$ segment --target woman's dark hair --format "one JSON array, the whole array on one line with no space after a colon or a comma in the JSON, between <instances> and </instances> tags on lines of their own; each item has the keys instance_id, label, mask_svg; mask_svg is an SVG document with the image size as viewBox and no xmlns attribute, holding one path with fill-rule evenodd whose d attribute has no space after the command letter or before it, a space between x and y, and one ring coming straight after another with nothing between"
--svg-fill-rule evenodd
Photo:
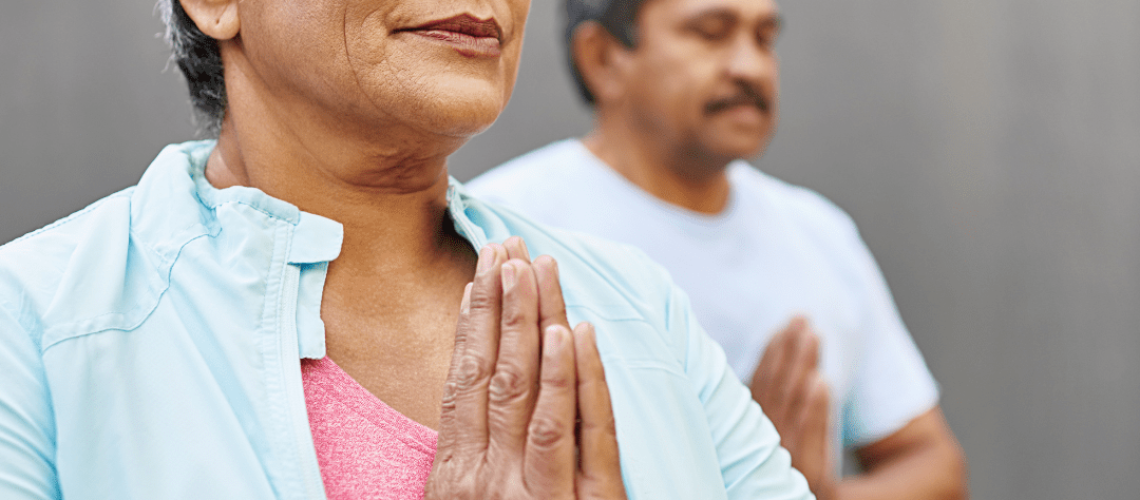
<instances>
[{"instance_id":1,"label":"woman's dark hair","mask_svg":"<svg viewBox=\"0 0 1140 500\"><path fill-rule=\"evenodd\" d=\"M628 48L634 48L637 42L636 25L636 18L641 6L645 0L566 0L566 22L564 36L565 52L571 73L582 97L587 103L594 105L595 99L579 71L574 61L572 50L572 41L574 32L583 22L592 21L599 23L608 33Z\"/></svg>"},{"instance_id":2,"label":"woman's dark hair","mask_svg":"<svg viewBox=\"0 0 1140 500\"><path fill-rule=\"evenodd\" d=\"M165 38L172 50L171 58L177 65L187 82L198 125L202 132L212 137L216 137L220 130L227 104L227 100L222 61L216 40L203 33L186 13L179 0L158 0L156 8L166 26Z\"/></svg>"}]
</instances>

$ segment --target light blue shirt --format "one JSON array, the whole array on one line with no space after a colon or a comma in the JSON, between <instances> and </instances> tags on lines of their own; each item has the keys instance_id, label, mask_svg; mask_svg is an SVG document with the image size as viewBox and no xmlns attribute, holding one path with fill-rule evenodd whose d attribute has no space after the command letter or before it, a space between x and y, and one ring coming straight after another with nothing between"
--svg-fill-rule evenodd
<instances>
[{"instance_id":1,"label":"light blue shirt","mask_svg":"<svg viewBox=\"0 0 1140 500\"><path fill-rule=\"evenodd\" d=\"M322 358L325 353L324 327L319 312L327 264L340 254L342 226L248 187L213 188L202 174L213 143L208 141L167 146L136 186L110 196L65 219L0 248L0 499L320 499L325 498L307 417L299 365L301 358ZM773 427L726 364L725 355L692 318L687 297L673 286L667 274L637 250L540 226L509 211L479 202L453 180L447 198L456 230L476 248L517 235L523 237L533 255L550 254L558 260L570 320L594 322L612 396L624 478L631 499L811 499Z\"/></svg>"}]
</instances>

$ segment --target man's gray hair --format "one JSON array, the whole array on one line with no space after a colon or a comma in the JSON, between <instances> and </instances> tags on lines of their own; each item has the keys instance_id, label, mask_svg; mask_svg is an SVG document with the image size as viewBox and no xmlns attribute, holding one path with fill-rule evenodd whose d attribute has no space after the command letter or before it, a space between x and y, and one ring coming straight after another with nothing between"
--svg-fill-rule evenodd
<instances>
[{"instance_id":1,"label":"man's gray hair","mask_svg":"<svg viewBox=\"0 0 1140 500\"><path fill-rule=\"evenodd\" d=\"M204 133L215 138L220 130L227 106L227 100L222 61L216 40L202 32L184 10L180 0L158 0L156 8L166 26L165 38L172 50L172 58L186 79L189 89L190 99L194 109L198 125Z\"/></svg>"}]
</instances>

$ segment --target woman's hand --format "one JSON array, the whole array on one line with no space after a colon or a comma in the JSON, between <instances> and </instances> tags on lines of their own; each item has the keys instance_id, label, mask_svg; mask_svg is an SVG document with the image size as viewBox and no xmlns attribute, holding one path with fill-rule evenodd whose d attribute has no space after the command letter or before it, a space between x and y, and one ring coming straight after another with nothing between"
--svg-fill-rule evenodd
<instances>
[{"instance_id":1,"label":"woman's hand","mask_svg":"<svg viewBox=\"0 0 1140 500\"><path fill-rule=\"evenodd\" d=\"M426 500L479 499L625 499L609 393L591 325L582 323L570 331L554 259L544 256L531 263L520 238L511 238L502 246L492 244L481 251L475 278L465 292L456 335L456 343L443 401L437 453L425 490Z\"/></svg>"}]
</instances>

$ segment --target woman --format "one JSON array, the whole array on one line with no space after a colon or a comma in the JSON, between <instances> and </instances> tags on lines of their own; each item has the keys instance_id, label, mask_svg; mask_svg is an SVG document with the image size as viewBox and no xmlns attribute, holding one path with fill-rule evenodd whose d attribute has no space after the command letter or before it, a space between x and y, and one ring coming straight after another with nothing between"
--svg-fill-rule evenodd
<instances>
[{"instance_id":1,"label":"woman","mask_svg":"<svg viewBox=\"0 0 1140 500\"><path fill-rule=\"evenodd\" d=\"M507 102L515 77L529 3L525 0L187 0L164 2L176 57L190 85L192 98L218 140L171 145L160 154L137 185L0 249L0 364L7 370L0 397L0 498L392 498L809 498L769 422L725 366L723 354L691 319L686 299L657 267L632 250L553 231L471 198L446 175L446 157L470 137L489 126ZM531 261L528 250L552 256Z\"/></svg>"}]
</instances>

